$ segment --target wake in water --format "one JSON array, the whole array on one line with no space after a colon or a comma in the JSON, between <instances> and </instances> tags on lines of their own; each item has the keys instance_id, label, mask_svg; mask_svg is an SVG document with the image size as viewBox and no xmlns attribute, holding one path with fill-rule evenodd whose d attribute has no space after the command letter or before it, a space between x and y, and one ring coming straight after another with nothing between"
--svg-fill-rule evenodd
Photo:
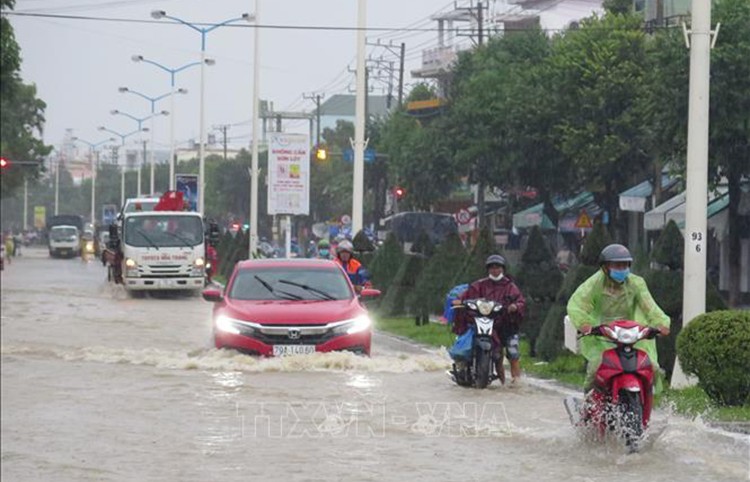
<instances>
[{"instance_id":1,"label":"wake in water","mask_svg":"<svg viewBox=\"0 0 750 482\"><path fill-rule=\"evenodd\" d=\"M3 345L1 349L2 356L21 356L53 358L69 361L84 361L113 364L141 365L180 370L236 371L247 372L294 372L317 371L354 371L398 373L424 372L446 370L448 361L438 353L421 355L380 356L366 357L346 352L317 353L308 355L299 355L277 358L261 358L253 357L229 350L206 349L196 350L189 353L148 348L139 350L125 348L87 347L74 349L9 345Z\"/></svg>"}]
</instances>

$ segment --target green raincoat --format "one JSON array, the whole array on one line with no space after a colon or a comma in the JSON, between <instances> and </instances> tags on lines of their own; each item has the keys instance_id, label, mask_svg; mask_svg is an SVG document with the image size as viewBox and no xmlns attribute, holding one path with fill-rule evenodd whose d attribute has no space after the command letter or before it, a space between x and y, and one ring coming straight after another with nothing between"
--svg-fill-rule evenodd
<instances>
[{"instance_id":1,"label":"green raincoat","mask_svg":"<svg viewBox=\"0 0 750 482\"><path fill-rule=\"evenodd\" d=\"M624 283L620 284L612 280L600 269L577 288L567 304L567 313L573 325L578 329L585 324L595 326L621 319L633 320L641 324L655 328L670 326L670 319L654 301L643 278L631 273ZM586 387L591 386L597 369L601 362L602 353L613 346L601 336L582 337L580 341L581 354L588 360ZM640 340L635 347L646 351L654 365L658 369L657 351L655 340Z\"/></svg>"}]
</instances>

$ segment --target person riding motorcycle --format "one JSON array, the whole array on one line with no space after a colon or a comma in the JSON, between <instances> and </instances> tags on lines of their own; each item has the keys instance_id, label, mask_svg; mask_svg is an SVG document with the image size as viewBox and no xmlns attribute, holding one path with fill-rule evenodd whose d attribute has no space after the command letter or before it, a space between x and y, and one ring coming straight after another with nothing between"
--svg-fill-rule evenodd
<instances>
[{"instance_id":1,"label":"person riding motorcycle","mask_svg":"<svg viewBox=\"0 0 750 482\"><path fill-rule=\"evenodd\" d=\"M495 346L493 352L497 373L501 383L505 383L505 374L501 347L505 347L507 357L511 366L512 383L516 383L521 377L519 342L520 324L525 315L526 305L525 299L521 291L511 278L505 275L506 261L504 257L495 253L486 259L485 266L488 272L488 276L472 283L454 304L459 304L466 300L482 298L492 300L501 304L505 307L498 316L493 327L493 335ZM462 333L466 330L468 321L465 317L458 315L455 330Z\"/></svg>"},{"instance_id":2,"label":"person riding motorcycle","mask_svg":"<svg viewBox=\"0 0 750 482\"><path fill-rule=\"evenodd\" d=\"M364 287L369 287L370 283L368 274L360 262L353 257L353 246L351 242L347 240L343 240L338 245L336 249L336 262L342 267L349 277L358 293Z\"/></svg>"},{"instance_id":3,"label":"person riding motorcycle","mask_svg":"<svg viewBox=\"0 0 750 482\"><path fill-rule=\"evenodd\" d=\"M635 321L643 325L658 329L662 336L669 335L670 319L655 302L643 278L631 273L630 269L633 259L628 249L620 244L610 244L603 249L599 256L600 269L580 285L572 295L567 305L567 314L573 326L582 333L589 334L594 326L622 319ZM590 336L580 338L581 353L588 361L585 385L585 392L591 388L604 351L612 347L611 343L600 337ZM639 341L634 347L645 350L657 372L658 368L656 344L653 339ZM656 389L661 384L657 380Z\"/></svg>"},{"instance_id":4,"label":"person riding motorcycle","mask_svg":"<svg viewBox=\"0 0 750 482\"><path fill-rule=\"evenodd\" d=\"M331 259L330 246L330 242L326 239L321 239L317 244L317 249L316 258L323 259Z\"/></svg>"}]
</instances>

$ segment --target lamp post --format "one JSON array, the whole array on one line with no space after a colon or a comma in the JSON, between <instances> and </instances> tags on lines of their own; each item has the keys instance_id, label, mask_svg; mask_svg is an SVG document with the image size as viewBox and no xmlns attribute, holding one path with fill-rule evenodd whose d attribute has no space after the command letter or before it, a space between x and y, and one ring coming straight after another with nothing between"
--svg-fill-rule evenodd
<instances>
[{"instance_id":1,"label":"lamp post","mask_svg":"<svg viewBox=\"0 0 750 482\"><path fill-rule=\"evenodd\" d=\"M204 199L205 195L205 98L205 72L206 58L205 53L206 41L206 37L208 33L222 26L241 21L251 21L255 18L247 13L243 13L240 17L229 19L219 23L213 24L208 27L203 28L179 18L168 15L164 10L153 10L150 15L155 19L159 19L166 18L185 25L201 34L201 51L200 64L201 68L200 93L200 110L199 173L199 200L198 211L203 214L205 205Z\"/></svg>"},{"instance_id":2,"label":"lamp post","mask_svg":"<svg viewBox=\"0 0 750 482\"><path fill-rule=\"evenodd\" d=\"M95 143L93 143L78 137L73 137L71 140L81 142L89 146L90 150L90 157L92 168L91 206L91 223L95 225L95 195L97 171L99 163L99 152L96 148L108 142L114 142L116 138L111 138ZM94 154L96 154L96 163L94 160Z\"/></svg>"},{"instance_id":3,"label":"lamp post","mask_svg":"<svg viewBox=\"0 0 750 482\"><path fill-rule=\"evenodd\" d=\"M174 93L186 94L188 90L181 88L175 91L174 86L170 92L154 97L149 96L138 91L133 90L126 87L119 87L118 91L122 93L131 93L145 99L150 102L151 112L151 123L150 127L151 137L151 148L149 153L150 175L150 195L154 196L155 191L154 180L155 176L154 145L154 137L155 133L154 124L154 118L157 114L155 109L156 107L156 102L163 99L169 95L172 99L171 103L174 107ZM172 115L170 124L173 136L174 115ZM168 111L162 111L162 115L167 115Z\"/></svg>"},{"instance_id":4,"label":"lamp post","mask_svg":"<svg viewBox=\"0 0 750 482\"><path fill-rule=\"evenodd\" d=\"M124 148L126 138L137 133L142 132L142 128L125 134L109 129L104 126L99 126L97 130L108 132L115 135L121 139L121 144ZM121 170L121 206L123 206L125 201L125 166L123 166ZM118 156L115 160L115 163L119 165L119 153Z\"/></svg>"},{"instance_id":5,"label":"lamp post","mask_svg":"<svg viewBox=\"0 0 750 482\"><path fill-rule=\"evenodd\" d=\"M111 111L111 115L122 115L131 119L138 123L138 131L151 131L151 187L151 194L153 197L153 179L154 175L153 164L153 118L159 115L169 115L169 112L164 110L159 112L153 112L153 109L151 115L145 117L139 118L116 109ZM141 167L139 165L137 177L137 194L141 195ZM142 127L143 122L150 119L151 121L152 128L150 129ZM145 145L144 148L143 162L145 162ZM123 92L123 89L128 89L122 86L119 91ZM161 97L167 96L165 95Z\"/></svg>"},{"instance_id":6,"label":"lamp post","mask_svg":"<svg viewBox=\"0 0 750 482\"><path fill-rule=\"evenodd\" d=\"M169 165L170 169L169 176L169 191L175 190L175 143L174 124L176 116L175 113L175 93L187 93L187 90L183 89L175 90L175 80L176 74L193 66L201 65L201 62L192 62L176 68L170 68L152 60L146 58L142 55L134 55L130 58L135 62L142 62L153 65L161 69L170 74L171 87L170 100L170 111L172 115L170 119L170 152ZM206 59L206 65L214 65L213 59Z\"/></svg>"},{"instance_id":7,"label":"lamp post","mask_svg":"<svg viewBox=\"0 0 750 482\"><path fill-rule=\"evenodd\" d=\"M253 106L252 129L253 140L252 145L251 174L251 197L250 216L249 239L249 259L252 259L257 250L258 242L258 189L259 167L259 144L260 140L259 129L259 65L259 30L258 26L260 17L260 1L256 0L255 5L255 19L256 27L254 30L253 79L253 96L252 100Z\"/></svg>"}]
</instances>

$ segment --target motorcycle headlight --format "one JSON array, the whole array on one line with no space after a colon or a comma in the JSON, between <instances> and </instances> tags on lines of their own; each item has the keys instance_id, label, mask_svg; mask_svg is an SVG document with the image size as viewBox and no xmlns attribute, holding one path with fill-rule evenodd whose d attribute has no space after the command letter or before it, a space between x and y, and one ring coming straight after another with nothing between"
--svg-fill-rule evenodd
<instances>
[{"instance_id":1,"label":"motorcycle headlight","mask_svg":"<svg viewBox=\"0 0 750 482\"><path fill-rule=\"evenodd\" d=\"M490 315L492 312L494 307L494 303L490 301L484 300L479 300L476 304L478 310L481 315L486 316Z\"/></svg>"},{"instance_id":2,"label":"motorcycle headlight","mask_svg":"<svg viewBox=\"0 0 750 482\"><path fill-rule=\"evenodd\" d=\"M333 329L333 333L338 335L349 334L349 335L362 332L367 330L372 326L372 322L368 315L361 315L352 319L339 322Z\"/></svg>"},{"instance_id":3,"label":"motorcycle headlight","mask_svg":"<svg viewBox=\"0 0 750 482\"><path fill-rule=\"evenodd\" d=\"M640 331L638 327L629 328L615 327L614 333L616 340L624 344L633 344L640 339Z\"/></svg>"}]
</instances>

